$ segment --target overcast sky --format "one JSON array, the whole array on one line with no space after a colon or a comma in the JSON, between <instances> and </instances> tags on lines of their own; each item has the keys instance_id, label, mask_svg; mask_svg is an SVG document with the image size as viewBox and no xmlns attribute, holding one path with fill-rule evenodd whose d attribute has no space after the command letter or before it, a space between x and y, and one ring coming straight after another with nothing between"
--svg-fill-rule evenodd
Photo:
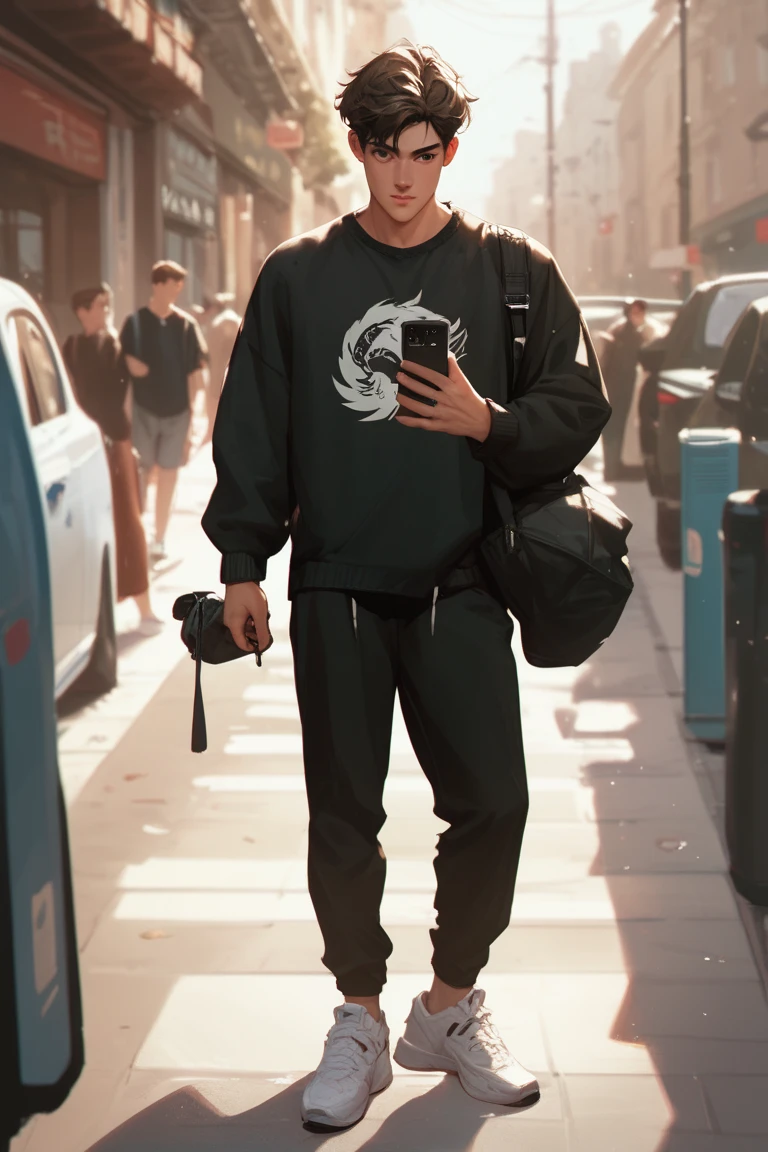
<instances>
[{"instance_id":1,"label":"overcast sky","mask_svg":"<svg viewBox=\"0 0 768 1152\"><path fill-rule=\"evenodd\" d=\"M463 76L468 87L479 99L473 107L473 123L461 143L458 155L441 182L441 193L468 210L483 215L495 162L513 152L515 133L521 129L544 129L545 105L543 89L544 69L533 61L523 62L524 57L542 57L544 48L546 0L405 0L404 14L418 43L431 43ZM599 27L611 21L620 26L622 51L627 49L650 19L654 0L556 0L560 62L556 76L556 98L561 101L568 81L568 63L585 57L599 44Z\"/></svg>"}]
</instances>

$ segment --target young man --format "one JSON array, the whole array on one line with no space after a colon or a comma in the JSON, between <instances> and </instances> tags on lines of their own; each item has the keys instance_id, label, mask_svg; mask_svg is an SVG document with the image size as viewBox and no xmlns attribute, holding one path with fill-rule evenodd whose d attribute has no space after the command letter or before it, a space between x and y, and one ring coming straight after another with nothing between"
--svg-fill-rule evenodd
<instances>
[{"instance_id":1,"label":"young man","mask_svg":"<svg viewBox=\"0 0 768 1152\"><path fill-rule=\"evenodd\" d=\"M627 421L631 410L635 389L640 348L661 334L661 328L647 316L647 303L642 298L625 302L623 318L614 322L604 335L600 360L606 387L612 410L611 417L602 435L604 452L604 480L620 480L626 471L621 460Z\"/></svg>"},{"instance_id":2,"label":"young man","mask_svg":"<svg viewBox=\"0 0 768 1152\"><path fill-rule=\"evenodd\" d=\"M223 381L228 363L241 322L241 318L232 306L235 300L235 294L222 292L217 294L211 300L206 301L201 323L209 350L208 377L206 384L206 407L208 424L201 444L206 444L211 440Z\"/></svg>"},{"instance_id":3,"label":"young man","mask_svg":"<svg viewBox=\"0 0 768 1152\"><path fill-rule=\"evenodd\" d=\"M132 380L133 402L132 408L133 442L140 456L144 496L149 472L158 465L154 541L150 550L154 560L164 559L167 555L165 539L179 468L186 463L189 455L191 415L197 391L203 386L202 369L207 350L200 327L194 318L176 307L175 303L184 286L187 271L174 261L160 261L153 266L151 273L152 293L148 304L126 319L120 337L125 358Z\"/></svg>"},{"instance_id":4,"label":"young man","mask_svg":"<svg viewBox=\"0 0 768 1152\"><path fill-rule=\"evenodd\" d=\"M567 474L593 446L609 413L592 347L577 306L549 252L532 242L527 342L518 377L519 399L507 400L511 343L499 274L498 239L484 222L436 200L440 173L457 154L456 132L469 120L469 99L456 73L431 49L404 45L383 53L354 74L337 104L371 191L368 207L278 247L267 260L258 279L225 379L213 440L218 481L203 519L204 529L222 554L226 622L241 648L254 631L263 650L270 641L266 598L260 586L268 559L292 536L291 629L309 808L309 889L325 942L324 960L344 998L301 1106L305 1122L327 1128L347 1126L362 1117L370 1095L390 1084L389 1031L378 1002L392 945L378 918L387 861L378 839L396 691L416 755L434 790L436 814L450 825L438 840L432 987L417 996L394 1058L406 1068L457 1070L464 1089L481 1100L517 1105L538 1098L536 1078L515 1061L494 1029L476 980L509 916L528 803L511 619L479 565L479 542L495 522L486 480L490 475L514 489ZM437 390L414 380L401 356L400 330L404 319L448 319L452 350L448 376L419 370ZM401 383L425 400L408 399Z\"/></svg>"}]
</instances>

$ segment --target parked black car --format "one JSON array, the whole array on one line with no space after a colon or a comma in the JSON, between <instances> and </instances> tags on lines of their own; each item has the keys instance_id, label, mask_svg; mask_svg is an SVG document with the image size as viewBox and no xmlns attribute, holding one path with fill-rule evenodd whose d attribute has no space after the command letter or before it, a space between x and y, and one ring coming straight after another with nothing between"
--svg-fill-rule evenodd
<instances>
[{"instance_id":1,"label":"parked black car","mask_svg":"<svg viewBox=\"0 0 768 1152\"><path fill-rule=\"evenodd\" d=\"M730 336L722 363L711 388L699 402L691 418L690 426L736 428L742 433L739 454L739 489L768 488L768 297L764 297L749 305Z\"/></svg>"},{"instance_id":2,"label":"parked black car","mask_svg":"<svg viewBox=\"0 0 768 1152\"><path fill-rule=\"evenodd\" d=\"M657 542L662 559L670 568L681 568L679 431L690 425L692 415L704 395L712 386L714 377L722 363L726 342L738 319L751 302L768 294L768 273L745 273L698 285L685 302L667 335L641 349L639 359L647 374L640 397L640 431L641 447L649 489L656 501Z\"/></svg>"}]
</instances>

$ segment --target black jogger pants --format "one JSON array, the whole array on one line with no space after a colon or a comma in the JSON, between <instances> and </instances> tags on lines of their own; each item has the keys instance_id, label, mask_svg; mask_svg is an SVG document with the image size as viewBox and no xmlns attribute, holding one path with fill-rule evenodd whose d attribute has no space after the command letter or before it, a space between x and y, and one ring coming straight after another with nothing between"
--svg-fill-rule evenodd
<instances>
[{"instance_id":1,"label":"black jogger pants","mask_svg":"<svg viewBox=\"0 0 768 1152\"><path fill-rule=\"evenodd\" d=\"M437 927L431 930L434 972L446 983L457 988L472 986L488 959L490 945L508 925L528 803L516 667L511 647L512 621L503 606L487 591L471 588L446 594L434 602L379 594L314 589L297 593L292 603L290 630L302 731L309 814L308 886L324 941L323 959L344 995L377 995L386 981L386 963L393 945L378 920L387 864L377 838L386 817L381 800L388 768L395 690L416 756L434 791L434 813L451 826L440 835L435 863Z\"/></svg>"}]
</instances>

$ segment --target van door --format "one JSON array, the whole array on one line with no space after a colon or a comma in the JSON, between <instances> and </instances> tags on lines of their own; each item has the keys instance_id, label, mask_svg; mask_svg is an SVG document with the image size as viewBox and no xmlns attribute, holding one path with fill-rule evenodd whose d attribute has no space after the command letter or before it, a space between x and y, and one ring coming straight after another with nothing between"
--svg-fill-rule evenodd
<instances>
[{"instance_id":1,"label":"van door","mask_svg":"<svg viewBox=\"0 0 768 1152\"><path fill-rule=\"evenodd\" d=\"M81 495L78 490L78 470L73 460L65 395L58 369L46 336L35 317L25 312L17 312L8 317L10 344L15 349L25 389L30 426L30 437L45 504L50 565L56 681L75 656L84 634L82 565L85 526L83 520Z\"/></svg>"}]
</instances>

